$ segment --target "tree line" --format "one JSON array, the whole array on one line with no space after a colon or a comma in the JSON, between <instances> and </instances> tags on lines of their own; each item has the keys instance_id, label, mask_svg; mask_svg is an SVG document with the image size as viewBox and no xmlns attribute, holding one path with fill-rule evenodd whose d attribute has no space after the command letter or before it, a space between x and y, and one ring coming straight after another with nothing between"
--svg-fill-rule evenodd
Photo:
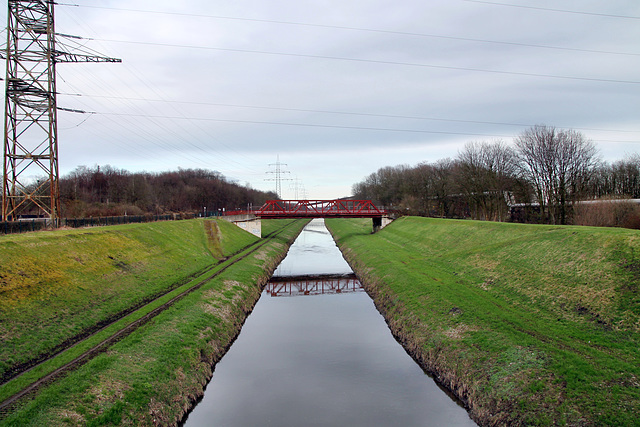
<instances>
[{"instance_id":1,"label":"tree line","mask_svg":"<svg viewBox=\"0 0 640 427\"><path fill-rule=\"evenodd\" d=\"M512 145L500 141L467 143L455 158L442 159L433 163L424 162L414 166L403 165L383 167L353 186L353 195L358 198L372 199L383 205L407 214L438 217L559 224L580 223L588 216L594 216L593 211L603 207L594 201L633 199L640 199L640 157L636 154L612 163L602 162L594 143L583 136L580 132L540 125L529 128L516 137ZM630 203L616 203L607 205L607 209L622 210L627 213L617 215L616 220L626 224L606 224L640 227L640 208Z\"/></svg>"},{"instance_id":2,"label":"tree line","mask_svg":"<svg viewBox=\"0 0 640 427\"><path fill-rule=\"evenodd\" d=\"M274 192L265 192L253 189L248 185L243 186L230 181L218 172L201 169L180 169L176 171L157 173L142 172L134 173L108 166L96 166L92 167L80 166L70 173L59 179L62 217L118 216L129 215L207 212L211 214L225 210L245 209L249 206L261 206L266 200L277 198Z\"/></svg>"}]
</instances>

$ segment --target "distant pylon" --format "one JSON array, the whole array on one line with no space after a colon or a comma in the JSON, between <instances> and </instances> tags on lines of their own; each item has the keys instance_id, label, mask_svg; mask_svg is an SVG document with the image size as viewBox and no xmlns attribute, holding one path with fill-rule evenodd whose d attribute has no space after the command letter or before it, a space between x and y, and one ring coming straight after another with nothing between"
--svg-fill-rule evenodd
<instances>
[{"instance_id":1,"label":"distant pylon","mask_svg":"<svg viewBox=\"0 0 640 427\"><path fill-rule=\"evenodd\" d=\"M286 178L282 178L282 175L290 173L289 171L285 171L280 168L283 166L287 166L287 164L280 163L279 158L279 154L277 157L277 162L269 165L271 167L275 167L275 171L268 171L267 173L276 175L274 178L264 179L267 181L275 181L276 185L276 193L278 197L282 198L281 185L281 181L287 181L292 179Z\"/></svg>"},{"instance_id":2,"label":"distant pylon","mask_svg":"<svg viewBox=\"0 0 640 427\"><path fill-rule=\"evenodd\" d=\"M294 192L294 199L296 200L300 200L302 192L304 191L304 188L302 184L302 181L296 176L297 177L292 180L293 182L290 186L290 188L292 188Z\"/></svg>"},{"instance_id":3,"label":"distant pylon","mask_svg":"<svg viewBox=\"0 0 640 427\"><path fill-rule=\"evenodd\" d=\"M56 63L69 62L122 62L118 59L69 53L57 49L54 19L54 0L8 0L8 17L6 58L6 80L2 212L3 221L17 220L20 215L29 214L48 217L54 226L60 217L57 118Z\"/></svg>"}]
</instances>

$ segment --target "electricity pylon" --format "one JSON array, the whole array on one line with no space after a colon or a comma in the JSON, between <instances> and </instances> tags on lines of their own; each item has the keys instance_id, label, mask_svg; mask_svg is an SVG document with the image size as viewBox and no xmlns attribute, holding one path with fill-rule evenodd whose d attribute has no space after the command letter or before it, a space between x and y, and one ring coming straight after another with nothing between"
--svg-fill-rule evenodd
<instances>
[{"instance_id":1,"label":"electricity pylon","mask_svg":"<svg viewBox=\"0 0 640 427\"><path fill-rule=\"evenodd\" d=\"M264 179L267 181L275 181L276 185L276 190L277 197L282 198L281 185L281 181L287 181L292 180L287 178L282 178L282 175L290 173L289 171L282 170L281 166L286 166L288 164L280 163L279 158L279 154L276 161L278 162L268 165L276 167L274 171L268 171L267 174L275 174L275 178Z\"/></svg>"},{"instance_id":2,"label":"electricity pylon","mask_svg":"<svg viewBox=\"0 0 640 427\"><path fill-rule=\"evenodd\" d=\"M69 53L57 49L54 19L54 0L8 0L7 44L5 53L6 65L6 81L2 213L2 221L17 220L21 214L34 214L49 218L54 227L60 217L58 151L56 84L56 64L67 62L122 62L118 59Z\"/></svg>"}]
</instances>

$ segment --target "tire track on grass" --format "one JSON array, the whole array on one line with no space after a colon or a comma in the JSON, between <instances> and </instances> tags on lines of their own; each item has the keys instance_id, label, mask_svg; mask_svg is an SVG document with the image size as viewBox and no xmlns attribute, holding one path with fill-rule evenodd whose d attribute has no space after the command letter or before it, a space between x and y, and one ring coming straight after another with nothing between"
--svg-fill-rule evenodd
<instances>
[{"instance_id":1,"label":"tire track on grass","mask_svg":"<svg viewBox=\"0 0 640 427\"><path fill-rule=\"evenodd\" d=\"M12 408L23 399L35 394L43 387L52 383L64 374L81 366L99 354L105 351L111 346L154 318L162 312L187 295L197 290L232 266L254 253L287 229L294 223L289 223L270 233L261 240L245 247L221 262L215 264L206 270L211 271L217 267L221 267L210 275L139 318L131 322L120 329L72 360L57 368L6 399L0 403L0 419L4 418L10 413ZM15 379L51 360L96 335L116 322L145 308L179 288L179 286L166 292L133 311L124 315L105 326L68 347L32 366L28 369L12 378Z\"/></svg>"}]
</instances>

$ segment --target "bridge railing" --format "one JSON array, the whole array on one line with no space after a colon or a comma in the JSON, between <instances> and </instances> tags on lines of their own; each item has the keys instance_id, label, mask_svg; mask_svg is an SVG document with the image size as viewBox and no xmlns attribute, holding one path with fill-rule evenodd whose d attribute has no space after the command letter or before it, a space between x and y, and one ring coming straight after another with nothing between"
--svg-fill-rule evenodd
<instances>
[{"instance_id":1,"label":"bridge railing","mask_svg":"<svg viewBox=\"0 0 640 427\"><path fill-rule=\"evenodd\" d=\"M363 217L367 218L380 217L387 215L387 211L376 207L371 200L269 200L260 208L254 212L257 216L274 218L301 217L317 218L334 217Z\"/></svg>"}]
</instances>

